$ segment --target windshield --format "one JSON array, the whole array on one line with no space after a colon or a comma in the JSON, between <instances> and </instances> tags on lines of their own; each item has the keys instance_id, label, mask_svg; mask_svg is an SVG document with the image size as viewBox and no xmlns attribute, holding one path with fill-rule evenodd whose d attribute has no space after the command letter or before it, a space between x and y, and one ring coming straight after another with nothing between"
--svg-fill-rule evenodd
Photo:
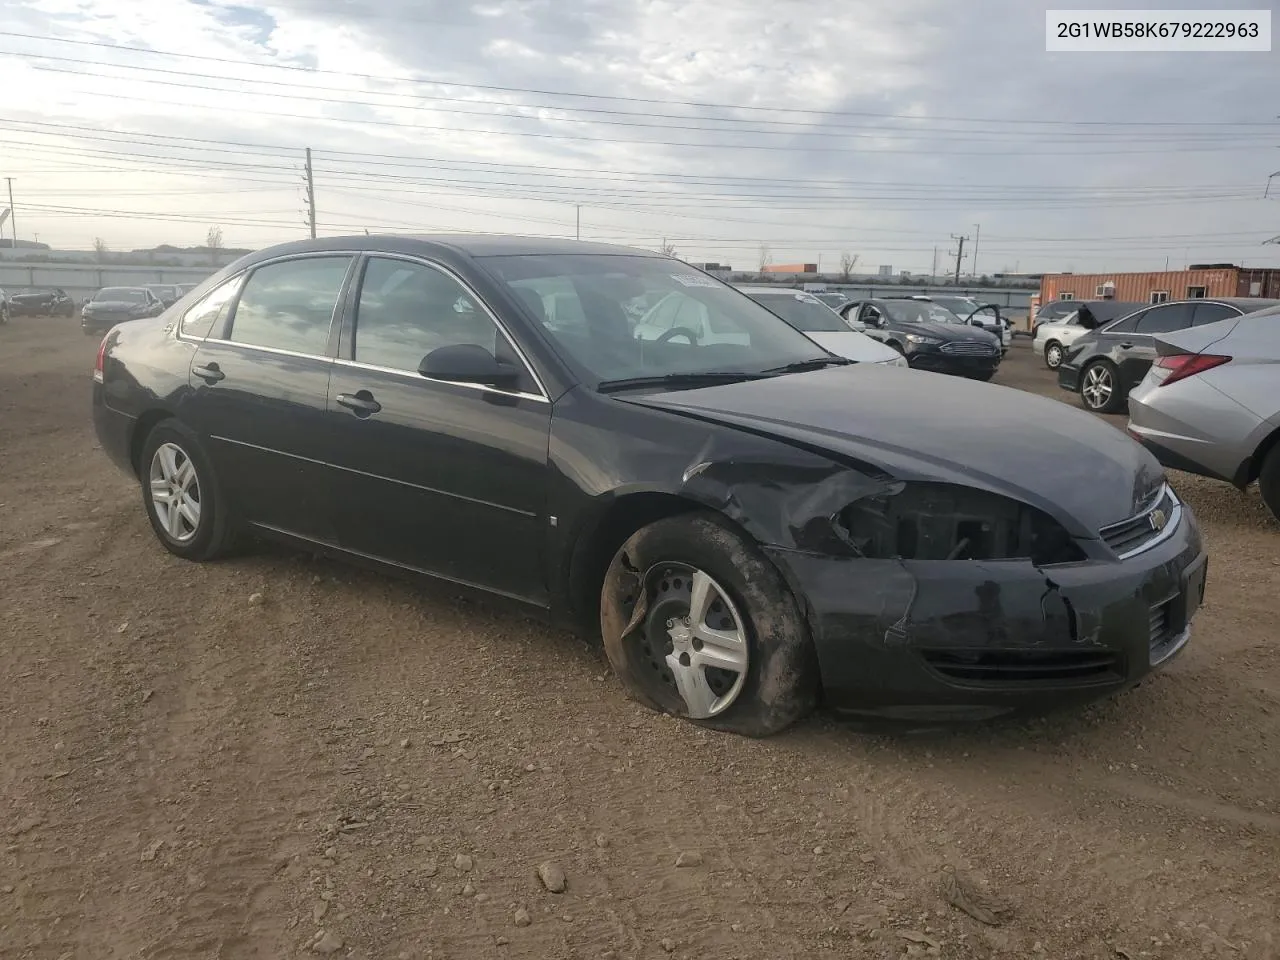
<instances>
[{"instance_id":1,"label":"windshield","mask_svg":"<svg viewBox=\"0 0 1280 960\"><path fill-rule=\"evenodd\" d=\"M931 297L932 302L960 316L967 316L979 308L980 303L972 298L962 297L942 297Z\"/></svg>"},{"instance_id":2,"label":"windshield","mask_svg":"<svg viewBox=\"0 0 1280 960\"><path fill-rule=\"evenodd\" d=\"M635 378L708 373L758 373L805 361L833 358L826 351L760 305L726 284L666 258L585 254L484 257L480 262L513 292L550 336L559 353L579 369L585 379L599 382Z\"/></svg>"},{"instance_id":3,"label":"windshield","mask_svg":"<svg viewBox=\"0 0 1280 960\"><path fill-rule=\"evenodd\" d=\"M145 303L147 299L145 291L135 288L103 288L93 299L100 302L124 302Z\"/></svg>"},{"instance_id":4,"label":"windshield","mask_svg":"<svg viewBox=\"0 0 1280 960\"><path fill-rule=\"evenodd\" d=\"M811 295L800 293L764 293L748 292L748 296L785 320L792 326L803 332L847 332L848 327L835 312Z\"/></svg>"},{"instance_id":5,"label":"windshield","mask_svg":"<svg viewBox=\"0 0 1280 960\"><path fill-rule=\"evenodd\" d=\"M882 301L882 308L892 320L905 323L961 323L960 318L944 307L936 303L920 301Z\"/></svg>"}]
</instances>

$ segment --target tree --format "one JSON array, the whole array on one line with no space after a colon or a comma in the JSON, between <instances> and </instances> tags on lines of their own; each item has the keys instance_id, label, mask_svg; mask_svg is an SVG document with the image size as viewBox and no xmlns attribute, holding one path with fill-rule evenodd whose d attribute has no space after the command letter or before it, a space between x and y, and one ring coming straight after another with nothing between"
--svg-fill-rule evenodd
<instances>
[{"instance_id":1,"label":"tree","mask_svg":"<svg viewBox=\"0 0 1280 960\"><path fill-rule=\"evenodd\" d=\"M841 254L840 266L842 278L845 282L849 282L852 277L852 273L859 259L859 255L846 252Z\"/></svg>"},{"instance_id":2,"label":"tree","mask_svg":"<svg viewBox=\"0 0 1280 960\"><path fill-rule=\"evenodd\" d=\"M763 276L766 268L771 264L772 260L770 246L766 243L762 243L759 248L759 271Z\"/></svg>"},{"instance_id":3,"label":"tree","mask_svg":"<svg viewBox=\"0 0 1280 960\"><path fill-rule=\"evenodd\" d=\"M218 256L223 247L223 238L221 228L215 225L210 227L206 236L206 247L208 248L210 256L210 262L212 266L217 266Z\"/></svg>"},{"instance_id":4,"label":"tree","mask_svg":"<svg viewBox=\"0 0 1280 960\"><path fill-rule=\"evenodd\" d=\"M105 241L100 237L95 237L93 243L93 247L97 261L102 263L106 260L109 249Z\"/></svg>"},{"instance_id":5,"label":"tree","mask_svg":"<svg viewBox=\"0 0 1280 960\"><path fill-rule=\"evenodd\" d=\"M675 246L665 238L664 238L661 244L660 253L664 256L675 258L677 254Z\"/></svg>"}]
</instances>

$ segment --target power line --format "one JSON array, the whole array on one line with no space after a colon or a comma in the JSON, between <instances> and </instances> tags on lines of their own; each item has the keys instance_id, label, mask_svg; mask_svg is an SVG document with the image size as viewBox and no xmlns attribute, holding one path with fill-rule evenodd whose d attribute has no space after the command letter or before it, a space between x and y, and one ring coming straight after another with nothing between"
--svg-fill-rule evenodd
<instances>
[{"instance_id":1,"label":"power line","mask_svg":"<svg viewBox=\"0 0 1280 960\"><path fill-rule=\"evenodd\" d=\"M1274 123L1253 120L1245 121L1092 121L940 116L925 119L915 115L860 111L815 109L790 106L766 106L650 98L474 83L452 79L381 75L306 67L301 65L257 62L234 58L208 56L97 41L77 40L0 30L0 37L50 42L189 60L287 71L312 75L341 76L387 83L406 83L500 92L562 97L575 99L767 113L806 114L817 116L850 116L917 121L924 119L948 122L1010 124L1042 126L1142 128L1146 127L1175 128L1274 127Z\"/></svg>"}]
</instances>

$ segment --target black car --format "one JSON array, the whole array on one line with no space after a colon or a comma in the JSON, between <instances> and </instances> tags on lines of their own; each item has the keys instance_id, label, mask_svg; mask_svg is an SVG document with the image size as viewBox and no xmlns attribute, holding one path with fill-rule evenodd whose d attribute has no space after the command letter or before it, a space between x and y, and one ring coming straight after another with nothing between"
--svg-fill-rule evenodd
<instances>
[{"instance_id":1,"label":"black car","mask_svg":"<svg viewBox=\"0 0 1280 960\"><path fill-rule=\"evenodd\" d=\"M81 309L82 329L87 334L101 334L123 320L142 319L158 316L165 308L160 300L146 287L107 287L98 291Z\"/></svg>"},{"instance_id":2,"label":"black car","mask_svg":"<svg viewBox=\"0 0 1280 960\"><path fill-rule=\"evenodd\" d=\"M9 321L11 308L9 298L3 288L0 288L0 324L4 324Z\"/></svg>"},{"instance_id":3,"label":"black car","mask_svg":"<svg viewBox=\"0 0 1280 960\"><path fill-rule=\"evenodd\" d=\"M76 303L60 287L32 293L13 295L10 299L10 308L12 316L49 317L73 317L76 310Z\"/></svg>"},{"instance_id":4,"label":"black car","mask_svg":"<svg viewBox=\"0 0 1280 960\"><path fill-rule=\"evenodd\" d=\"M866 325L866 334L883 341L904 354L912 368L987 380L993 376L1003 356L1001 342L996 335L969 324L941 305L907 298L901 299L883 298L855 301L844 307L843 316Z\"/></svg>"},{"instance_id":5,"label":"black car","mask_svg":"<svg viewBox=\"0 0 1280 960\"><path fill-rule=\"evenodd\" d=\"M976 326L987 331L1000 340L1003 354L1007 355L1012 340L1013 328L1012 321L1002 315L998 304L981 301L971 297L956 295L913 295L907 298L937 304L952 312L965 323Z\"/></svg>"},{"instance_id":6,"label":"black car","mask_svg":"<svg viewBox=\"0 0 1280 960\"><path fill-rule=\"evenodd\" d=\"M1255 298L1176 300L1153 305L1103 325L1075 341L1066 351L1057 370L1059 387L1078 394L1084 407L1098 413L1119 413L1126 409L1128 394L1146 375L1156 357L1154 335L1212 323L1280 304L1280 300L1266 300Z\"/></svg>"},{"instance_id":7,"label":"black car","mask_svg":"<svg viewBox=\"0 0 1280 960\"><path fill-rule=\"evenodd\" d=\"M226 267L163 317L117 325L101 342L91 405L101 447L137 482L155 536L176 556L203 561L225 553L241 533L273 538L382 569L487 591L599 637L627 692L647 705L724 730L762 736L784 728L823 699L840 709L900 717L978 717L1092 698L1129 686L1181 648L1201 598L1206 561L1194 516L1173 494L1153 457L1121 432L1078 410L1009 389L839 359L721 280L663 256L599 243L488 236L363 236L294 242L253 253ZM718 338L635 339L624 304L678 293L701 304Z\"/></svg>"}]
</instances>

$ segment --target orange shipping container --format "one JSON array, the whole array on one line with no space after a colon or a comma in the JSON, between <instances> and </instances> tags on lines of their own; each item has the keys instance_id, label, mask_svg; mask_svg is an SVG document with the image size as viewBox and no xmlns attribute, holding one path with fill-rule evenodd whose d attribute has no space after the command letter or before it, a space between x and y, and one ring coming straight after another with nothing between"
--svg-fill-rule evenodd
<instances>
[{"instance_id":1,"label":"orange shipping container","mask_svg":"<svg viewBox=\"0 0 1280 960\"><path fill-rule=\"evenodd\" d=\"M1046 274L1041 281L1040 304L1059 299L1111 299L1134 302L1156 302L1197 297L1233 297L1250 294L1240 292L1242 270L1236 267L1140 273L1084 274ZM1246 271L1251 274L1270 271Z\"/></svg>"}]
</instances>

